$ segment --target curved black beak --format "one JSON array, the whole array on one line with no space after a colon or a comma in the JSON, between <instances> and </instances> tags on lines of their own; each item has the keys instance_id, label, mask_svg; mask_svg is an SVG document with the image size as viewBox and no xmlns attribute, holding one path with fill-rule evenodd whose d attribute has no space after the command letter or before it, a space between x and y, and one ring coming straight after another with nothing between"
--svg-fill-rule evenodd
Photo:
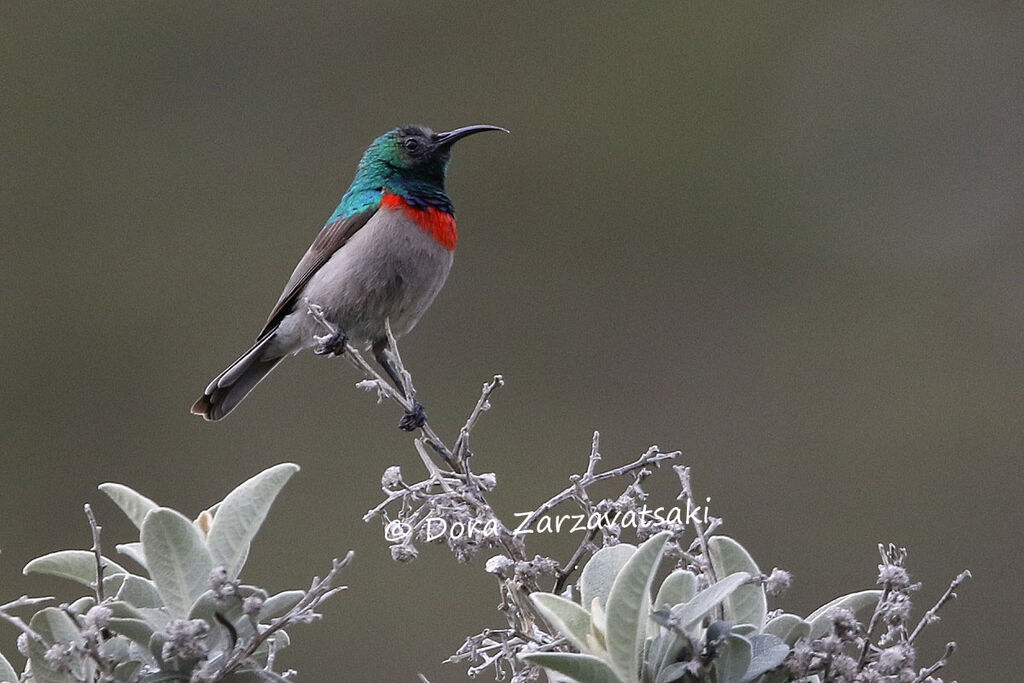
<instances>
[{"instance_id":1,"label":"curved black beak","mask_svg":"<svg viewBox=\"0 0 1024 683\"><path fill-rule=\"evenodd\" d=\"M434 144L436 149L443 149L448 148L457 141L463 138L476 133L488 131L501 131L509 134L509 131L501 127L490 125L472 125L459 128L447 132L437 133L434 139Z\"/></svg>"}]
</instances>

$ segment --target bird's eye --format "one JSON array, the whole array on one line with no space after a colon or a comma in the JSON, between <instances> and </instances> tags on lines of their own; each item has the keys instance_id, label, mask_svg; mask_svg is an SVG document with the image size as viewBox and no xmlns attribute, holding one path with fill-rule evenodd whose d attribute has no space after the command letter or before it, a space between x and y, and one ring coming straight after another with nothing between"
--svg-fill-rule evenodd
<instances>
[{"instance_id":1,"label":"bird's eye","mask_svg":"<svg viewBox=\"0 0 1024 683\"><path fill-rule=\"evenodd\" d=\"M403 144L404 149L408 152L413 153L417 153L420 149L421 145L419 140L415 138L411 138L406 140Z\"/></svg>"}]
</instances>

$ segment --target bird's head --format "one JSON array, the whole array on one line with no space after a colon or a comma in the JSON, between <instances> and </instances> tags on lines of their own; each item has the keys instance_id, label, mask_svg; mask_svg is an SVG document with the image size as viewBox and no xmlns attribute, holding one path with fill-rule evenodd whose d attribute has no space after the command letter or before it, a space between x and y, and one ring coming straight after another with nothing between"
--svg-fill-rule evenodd
<instances>
[{"instance_id":1,"label":"bird's head","mask_svg":"<svg viewBox=\"0 0 1024 683\"><path fill-rule=\"evenodd\" d=\"M377 138L365 152L359 166L360 172L379 177L385 182L394 178L426 182L443 186L445 174L453 144L463 138L476 133L493 130L509 132L502 128L490 125L475 125L458 128L448 132L436 133L426 126L408 125L394 129Z\"/></svg>"}]
</instances>

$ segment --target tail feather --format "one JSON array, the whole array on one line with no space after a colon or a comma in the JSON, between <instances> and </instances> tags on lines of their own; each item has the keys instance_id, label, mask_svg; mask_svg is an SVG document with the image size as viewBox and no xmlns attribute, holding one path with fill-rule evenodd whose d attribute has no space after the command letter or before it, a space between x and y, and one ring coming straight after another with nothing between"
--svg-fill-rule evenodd
<instances>
[{"instance_id":1,"label":"tail feather","mask_svg":"<svg viewBox=\"0 0 1024 683\"><path fill-rule=\"evenodd\" d=\"M220 420L235 408L261 380L265 377L283 360L284 356L266 355L273 335L268 335L259 341L211 382L203 394L190 409L193 414L200 415L209 421Z\"/></svg>"}]
</instances>

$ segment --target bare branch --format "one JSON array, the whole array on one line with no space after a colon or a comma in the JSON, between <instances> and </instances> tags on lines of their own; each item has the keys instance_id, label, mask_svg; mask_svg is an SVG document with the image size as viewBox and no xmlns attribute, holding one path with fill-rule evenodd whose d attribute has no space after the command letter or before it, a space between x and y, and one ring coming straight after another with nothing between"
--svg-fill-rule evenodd
<instances>
[{"instance_id":1,"label":"bare branch","mask_svg":"<svg viewBox=\"0 0 1024 683\"><path fill-rule=\"evenodd\" d=\"M504 385L504 378L500 375L494 375L492 380L484 384L481 394L465 425L461 429L453 450L453 454L458 462L463 463L470 455L468 447L470 434L481 414L491 408L489 400L492 393L498 388Z\"/></svg>"},{"instance_id":2,"label":"bare branch","mask_svg":"<svg viewBox=\"0 0 1024 683\"><path fill-rule=\"evenodd\" d=\"M100 535L102 528L98 524L94 514L89 504L84 504L84 511L89 522L92 534L93 544L91 549L95 557L97 578L95 587L96 599L98 604L104 602L104 591L103 582L105 569L101 550Z\"/></svg>"},{"instance_id":3,"label":"bare branch","mask_svg":"<svg viewBox=\"0 0 1024 683\"><path fill-rule=\"evenodd\" d=\"M964 570L952 581L946 591L934 606L926 612L913 631L907 640L908 643L913 643L916 638L924 628L928 624L938 620L937 614L944 604L957 597L956 591L962 583L972 576L969 570Z\"/></svg>"},{"instance_id":4,"label":"bare branch","mask_svg":"<svg viewBox=\"0 0 1024 683\"><path fill-rule=\"evenodd\" d=\"M596 482L621 476L643 468L648 465L657 465L663 461L673 459L681 455L680 451L665 453L660 452L656 446L652 446L634 462L596 475L585 475L579 479L578 485L586 487ZM518 527L524 529L530 529L539 518L558 505L572 498L576 492L576 483L552 497L532 512Z\"/></svg>"},{"instance_id":5,"label":"bare branch","mask_svg":"<svg viewBox=\"0 0 1024 683\"><path fill-rule=\"evenodd\" d=\"M395 388L365 360L359 351L350 343L346 343L344 357L350 361L356 368L373 381L379 393L397 403L406 411L411 411L414 406L414 398L408 398ZM457 462L452 453L428 423L424 422L421 428L425 440L445 461L449 466L458 471ZM305 299L309 315L332 335L338 332L338 327L326 319L325 314L322 307ZM410 376L401 363L393 337L390 333L390 326L388 322L389 341L391 346L389 351L398 362L399 374L403 379L408 396L412 397L416 395Z\"/></svg>"},{"instance_id":6,"label":"bare branch","mask_svg":"<svg viewBox=\"0 0 1024 683\"><path fill-rule=\"evenodd\" d=\"M700 519L695 516L693 520L694 528L702 555L705 561L700 569L706 573L710 583L718 582L714 570L711 566L707 543L707 535L711 531L704 528ZM680 479L681 492L677 499L686 502L687 506L695 503L691 482L691 469L686 466L676 465L672 467Z\"/></svg>"},{"instance_id":7,"label":"bare branch","mask_svg":"<svg viewBox=\"0 0 1024 683\"><path fill-rule=\"evenodd\" d=\"M934 673L948 664L948 661L956 650L956 642L950 642L946 644L943 656L926 669L922 669L912 683L922 683L928 679Z\"/></svg>"},{"instance_id":8,"label":"bare branch","mask_svg":"<svg viewBox=\"0 0 1024 683\"><path fill-rule=\"evenodd\" d=\"M308 621L319 616L315 611L318 606L338 592L345 590L345 586L333 587L333 583L340 571L351 562L354 553L350 550L342 560L332 559L332 568L324 578L314 577L310 587L296 605L285 614L273 620L267 628L249 640L242 643L208 681L210 683L221 681L245 664L268 638L279 630L296 622Z\"/></svg>"},{"instance_id":9,"label":"bare branch","mask_svg":"<svg viewBox=\"0 0 1024 683\"><path fill-rule=\"evenodd\" d=\"M9 611L25 607L32 607L55 600L53 596L29 598L26 594L19 598L6 604L0 605L0 618L9 623L37 642L44 645L48 644L44 638L24 621L20 618L9 613Z\"/></svg>"}]
</instances>

